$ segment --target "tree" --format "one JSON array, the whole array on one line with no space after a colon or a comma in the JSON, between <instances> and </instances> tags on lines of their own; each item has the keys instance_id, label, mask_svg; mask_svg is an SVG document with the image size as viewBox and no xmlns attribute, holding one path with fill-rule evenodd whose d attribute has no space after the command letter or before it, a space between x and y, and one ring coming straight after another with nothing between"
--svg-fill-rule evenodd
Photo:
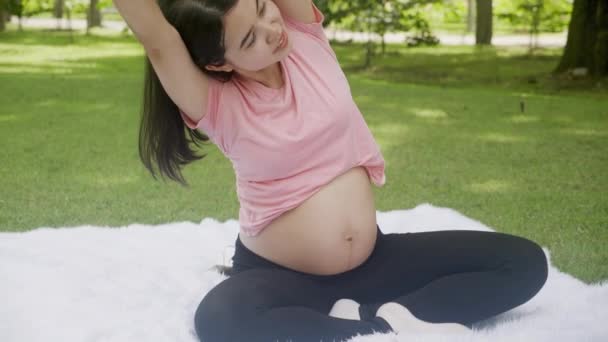
<instances>
[{"instance_id":1,"label":"tree","mask_svg":"<svg viewBox=\"0 0 608 342\"><path fill-rule=\"evenodd\" d=\"M64 4L64 0L56 0L54 1L54 5L53 14L54 18L60 19L63 18Z\"/></svg>"},{"instance_id":2,"label":"tree","mask_svg":"<svg viewBox=\"0 0 608 342\"><path fill-rule=\"evenodd\" d=\"M574 0L566 47L564 53L558 66L555 71L559 73L569 71L575 69L583 70L583 73L589 74L596 77L608 76L608 0Z\"/></svg>"},{"instance_id":3,"label":"tree","mask_svg":"<svg viewBox=\"0 0 608 342\"><path fill-rule=\"evenodd\" d=\"M101 26L101 13L99 9L99 0L90 0L89 6L87 12L87 32L88 34L90 28L94 27L98 27Z\"/></svg>"},{"instance_id":4,"label":"tree","mask_svg":"<svg viewBox=\"0 0 608 342\"><path fill-rule=\"evenodd\" d=\"M1 8L0 9L0 32L2 32L6 30L6 27L4 19L3 20L5 13L5 9ZM2 0L0 0L0 5L3 5Z\"/></svg>"},{"instance_id":5,"label":"tree","mask_svg":"<svg viewBox=\"0 0 608 342\"><path fill-rule=\"evenodd\" d=\"M21 31L23 30L22 23L23 11L24 9L22 0L5 0L8 4L8 12L9 16L14 15L18 17L18 30Z\"/></svg>"},{"instance_id":6,"label":"tree","mask_svg":"<svg viewBox=\"0 0 608 342\"><path fill-rule=\"evenodd\" d=\"M6 18L8 15L8 1L6 0L0 0L0 32L5 31L6 27Z\"/></svg>"},{"instance_id":7,"label":"tree","mask_svg":"<svg viewBox=\"0 0 608 342\"><path fill-rule=\"evenodd\" d=\"M512 0L502 4L495 12L496 19L504 19L514 27L526 27L530 35L530 53L537 46L539 32L563 32L567 27L571 12L572 4L565 0Z\"/></svg>"},{"instance_id":8,"label":"tree","mask_svg":"<svg viewBox=\"0 0 608 342\"><path fill-rule=\"evenodd\" d=\"M493 32L493 7L492 0L477 0L476 41L476 45L491 45L492 38Z\"/></svg>"},{"instance_id":9,"label":"tree","mask_svg":"<svg viewBox=\"0 0 608 342\"><path fill-rule=\"evenodd\" d=\"M327 3L327 8L333 21L338 22L355 31L364 32L368 34L368 40L366 46L366 50L365 67L370 67L375 49L374 42L372 38L375 35L380 37L383 55L386 47L385 41L385 37L388 32L406 32L413 29L423 36L416 41L418 42L435 41L432 36L427 21L419 14L418 8L427 4L442 1L440 0L351 0L349 1L335 0ZM318 2L324 4L323 0L318 0Z\"/></svg>"}]
</instances>

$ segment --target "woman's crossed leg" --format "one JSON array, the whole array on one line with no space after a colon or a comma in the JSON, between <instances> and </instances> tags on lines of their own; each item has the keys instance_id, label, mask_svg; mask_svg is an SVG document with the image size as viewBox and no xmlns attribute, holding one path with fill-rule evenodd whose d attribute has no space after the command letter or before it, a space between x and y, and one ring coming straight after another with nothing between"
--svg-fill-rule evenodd
<instances>
[{"instance_id":1,"label":"woman's crossed leg","mask_svg":"<svg viewBox=\"0 0 608 342\"><path fill-rule=\"evenodd\" d=\"M240 341L341 341L359 335L392 331L391 326L383 319L375 316L377 309L386 302L395 302L405 307L419 320L432 323L459 323L470 327L472 323L494 316L524 303L533 297L544 285L547 275L547 260L540 246L529 240L513 235L491 232L455 230L381 235L372 255L358 268L338 275L326 276L311 275L287 269L279 265L272 268L257 268L241 272L222 282L208 293L199 306L195 319L197 333L203 342ZM361 320L348 320L328 316L331 306L340 298L353 299L361 304L359 311Z\"/></svg>"},{"instance_id":2,"label":"woman's crossed leg","mask_svg":"<svg viewBox=\"0 0 608 342\"><path fill-rule=\"evenodd\" d=\"M331 283L334 292L341 293L340 298L349 298L361 303L360 315L364 320L376 314L377 309L386 302L394 302L402 305L416 317L424 322L437 323L458 323L471 328L472 324L507 311L528 301L538 293L545 283L548 275L548 262L543 250L538 244L522 237L505 233L469 230L449 230L414 233L399 233L382 235L382 241L368 260L355 271L333 279Z\"/></svg>"},{"instance_id":3,"label":"woman's crossed leg","mask_svg":"<svg viewBox=\"0 0 608 342\"><path fill-rule=\"evenodd\" d=\"M196 331L202 342L238 342L242 341L261 342L287 341L302 342L313 341L338 342L360 334L365 335L375 331L384 332L390 331L390 327L380 319L371 322L347 320L327 316L335 299L323 284L297 272L285 270L264 268L265 269L252 269L236 274L219 284L208 293L198 307L195 317Z\"/></svg>"}]
</instances>

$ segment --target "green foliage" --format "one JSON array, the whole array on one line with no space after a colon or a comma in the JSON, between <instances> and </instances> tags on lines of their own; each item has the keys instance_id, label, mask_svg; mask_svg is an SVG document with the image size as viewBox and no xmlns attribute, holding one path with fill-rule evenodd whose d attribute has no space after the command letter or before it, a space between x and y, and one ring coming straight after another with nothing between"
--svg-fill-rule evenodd
<instances>
[{"instance_id":1,"label":"green foliage","mask_svg":"<svg viewBox=\"0 0 608 342\"><path fill-rule=\"evenodd\" d=\"M23 4L21 0L8 0L6 2L8 6L8 10L10 14L15 15L19 17L22 16L23 10Z\"/></svg>"},{"instance_id":2,"label":"green foliage","mask_svg":"<svg viewBox=\"0 0 608 342\"><path fill-rule=\"evenodd\" d=\"M429 23L421 13L420 9L424 6L442 0L353 0L349 1L335 1L322 3L330 14L333 21L350 30L379 35L382 41L382 51L384 55L385 49L384 36L390 32L405 32L414 31L415 36L407 41L408 46L423 45L434 45L439 42L431 33ZM365 67L370 66L372 57L375 53L374 43L370 40L366 46L366 58Z\"/></svg>"},{"instance_id":3,"label":"green foliage","mask_svg":"<svg viewBox=\"0 0 608 342\"><path fill-rule=\"evenodd\" d=\"M54 7L55 0L9 0L9 3L13 4L11 12L16 15L20 13L24 16L28 17L47 12L52 12ZM71 13L86 13L89 6L90 0L64 0L64 8ZM112 0L100 0L98 4L98 8L101 9L113 6Z\"/></svg>"},{"instance_id":4,"label":"green foliage","mask_svg":"<svg viewBox=\"0 0 608 342\"><path fill-rule=\"evenodd\" d=\"M73 6L73 12L76 13L86 13L88 9L90 2L90 0L72 0ZM113 6L112 0L99 0L97 7L100 10Z\"/></svg>"},{"instance_id":5,"label":"green foliage","mask_svg":"<svg viewBox=\"0 0 608 342\"><path fill-rule=\"evenodd\" d=\"M538 31L549 32L560 32L567 28L569 21L572 8L572 0L511 0L500 2L500 6L495 11L496 17L508 21L511 25L525 27L531 31L540 32Z\"/></svg>"},{"instance_id":6,"label":"green foliage","mask_svg":"<svg viewBox=\"0 0 608 342\"><path fill-rule=\"evenodd\" d=\"M440 43L439 39L432 34L430 24L426 18L421 11L416 11L414 12L408 12L404 13L405 20L408 24L408 30L413 31L415 34L406 38L406 44L411 47L418 46L434 46Z\"/></svg>"},{"instance_id":7,"label":"green foliage","mask_svg":"<svg viewBox=\"0 0 608 342\"><path fill-rule=\"evenodd\" d=\"M533 17L531 10L537 0L493 0L495 14L494 27L507 31L530 31L530 27ZM420 9L428 21L434 24L465 25L468 9L466 0L443 0L426 5ZM542 32L561 32L567 29L572 9L573 0L542 0L542 12L540 18L539 30Z\"/></svg>"},{"instance_id":8,"label":"green foliage","mask_svg":"<svg viewBox=\"0 0 608 342\"><path fill-rule=\"evenodd\" d=\"M465 23L468 9L466 0L445 0L441 1L438 1L424 6L421 11L429 22L437 23L460 24Z\"/></svg>"},{"instance_id":9,"label":"green foliage","mask_svg":"<svg viewBox=\"0 0 608 342\"><path fill-rule=\"evenodd\" d=\"M315 4L324 15L325 17L324 26L329 26L334 20L333 13L330 9L330 0L313 0Z\"/></svg>"},{"instance_id":10,"label":"green foliage","mask_svg":"<svg viewBox=\"0 0 608 342\"><path fill-rule=\"evenodd\" d=\"M29 17L40 13L47 12L52 12L54 7L54 0L21 0L22 7L23 13L22 11L23 16Z\"/></svg>"},{"instance_id":11,"label":"green foliage","mask_svg":"<svg viewBox=\"0 0 608 342\"><path fill-rule=\"evenodd\" d=\"M355 30L375 33L379 35L383 35L388 32L405 31L409 31L415 28L421 28L429 25L420 25L420 21L425 20L421 15L415 14L425 5L441 1L440 0L355 0L353 1L332 1L328 8L332 13L334 20L345 24L351 29Z\"/></svg>"},{"instance_id":12,"label":"green foliage","mask_svg":"<svg viewBox=\"0 0 608 342\"><path fill-rule=\"evenodd\" d=\"M433 8L438 7L443 7L443 21L447 23L460 23L464 22L467 14L468 8L466 0L446 0L433 5L432 4ZM428 14L434 13L434 11Z\"/></svg>"}]
</instances>

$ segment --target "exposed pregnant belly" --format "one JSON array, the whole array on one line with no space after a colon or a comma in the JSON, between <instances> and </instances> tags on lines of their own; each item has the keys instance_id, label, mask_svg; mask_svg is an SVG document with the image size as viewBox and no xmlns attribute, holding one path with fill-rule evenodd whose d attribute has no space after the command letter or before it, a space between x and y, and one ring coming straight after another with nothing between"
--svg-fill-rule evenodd
<instances>
[{"instance_id":1,"label":"exposed pregnant belly","mask_svg":"<svg viewBox=\"0 0 608 342\"><path fill-rule=\"evenodd\" d=\"M330 275L345 272L362 264L371 254L375 244L377 232L375 205L371 182L365 169L360 166L351 169L333 180L299 206L284 213L272 222L257 237L249 237L244 234L239 234L241 240L246 247L260 256L288 268L307 273L321 275Z\"/></svg>"}]
</instances>

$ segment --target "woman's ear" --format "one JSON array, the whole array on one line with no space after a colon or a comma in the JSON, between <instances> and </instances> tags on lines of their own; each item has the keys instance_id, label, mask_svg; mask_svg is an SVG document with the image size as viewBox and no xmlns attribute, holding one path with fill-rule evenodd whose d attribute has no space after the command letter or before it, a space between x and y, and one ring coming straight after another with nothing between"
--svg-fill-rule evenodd
<instances>
[{"instance_id":1,"label":"woman's ear","mask_svg":"<svg viewBox=\"0 0 608 342\"><path fill-rule=\"evenodd\" d=\"M223 64L225 65L219 66L207 65L204 67L208 70L213 71L230 72L231 72L235 69L228 63Z\"/></svg>"}]
</instances>

